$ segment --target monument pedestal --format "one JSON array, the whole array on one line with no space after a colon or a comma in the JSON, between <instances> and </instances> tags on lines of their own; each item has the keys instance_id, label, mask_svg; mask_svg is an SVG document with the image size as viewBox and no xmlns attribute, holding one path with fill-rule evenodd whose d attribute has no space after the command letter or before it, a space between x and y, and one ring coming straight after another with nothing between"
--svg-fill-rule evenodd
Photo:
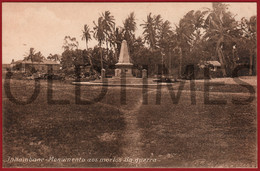
<instances>
[{"instance_id":1,"label":"monument pedestal","mask_svg":"<svg viewBox=\"0 0 260 171\"><path fill-rule=\"evenodd\" d=\"M129 77L133 77L132 72L132 65L124 65L126 64L122 65L116 64L117 68L116 70L115 68L115 77L122 77L124 76Z\"/></svg>"}]
</instances>

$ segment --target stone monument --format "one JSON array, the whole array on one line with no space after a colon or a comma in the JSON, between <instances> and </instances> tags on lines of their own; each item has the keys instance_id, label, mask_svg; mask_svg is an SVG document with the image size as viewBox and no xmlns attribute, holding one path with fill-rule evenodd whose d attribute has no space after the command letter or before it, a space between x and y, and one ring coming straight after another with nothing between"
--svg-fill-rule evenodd
<instances>
[{"instance_id":1,"label":"stone monument","mask_svg":"<svg viewBox=\"0 0 260 171\"><path fill-rule=\"evenodd\" d=\"M130 57L129 54L126 40L123 40L121 46L119 59L118 63L114 64L116 65L115 74L116 77L121 77L125 75L127 77L133 77L132 73L132 69L133 65L130 61Z\"/></svg>"}]
</instances>

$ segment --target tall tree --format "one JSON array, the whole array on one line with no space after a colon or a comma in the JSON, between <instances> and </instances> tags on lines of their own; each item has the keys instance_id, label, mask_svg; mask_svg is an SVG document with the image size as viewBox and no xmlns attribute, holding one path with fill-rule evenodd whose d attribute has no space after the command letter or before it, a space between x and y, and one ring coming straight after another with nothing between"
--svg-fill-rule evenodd
<instances>
[{"instance_id":1,"label":"tall tree","mask_svg":"<svg viewBox=\"0 0 260 171\"><path fill-rule=\"evenodd\" d=\"M148 17L147 15L147 20L143 22L145 23L140 25L141 27L142 25L144 30L143 33L146 44L147 42L149 46L153 51L156 47L157 39L157 29L159 28L160 20L161 22L160 18L161 19L160 15L155 16L157 15L152 16L152 13L149 13Z\"/></svg>"},{"instance_id":2,"label":"tall tree","mask_svg":"<svg viewBox=\"0 0 260 171\"><path fill-rule=\"evenodd\" d=\"M91 36L90 32L91 33L89 26L86 24L84 26L84 31L83 29L82 33L83 31L82 40L85 40L86 44L86 50L88 53L88 43L91 39L92 40ZM88 55L89 60L92 70L93 68L93 63L91 57L91 55Z\"/></svg>"},{"instance_id":3,"label":"tall tree","mask_svg":"<svg viewBox=\"0 0 260 171\"><path fill-rule=\"evenodd\" d=\"M54 54L54 55L50 53L48 57L47 58L48 60L57 61L61 61L61 57L57 54Z\"/></svg>"},{"instance_id":4,"label":"tall tree","mask_svg":"<svg viewBox=\"0 0 260 171\"><path fill-rule=\"evenodd\" d=\"M149 60L153 61L154 65L152 66L151 67L155 69L158 65L156 64L159 64L158 61L162 61L160 57L161 51L158 48L159 30L160 26L162 23L162 19L160 15L153 15L153 17L151 13L148 14L146 22L145 20L143 25L142 23L140 26L143 26L144 31L143 32L145 42L148 44L150 49L148 49L152 52L151 55L152 55ZM160 63L161 65L161 62Z\"/></svg>"},{"instance_id":5,"label":"tall tree","mask_svg":"<svg viewBox=\"0 0 260 171\"><path fill-rule=\"evenodd\" d=\"M169 73L171 76L172 66L172 56L171 52L173 48L173 38L172 40L173 33L172 28L169 21L167 19L166 21L162 21L159 28L158 29L158 47L160 47L162 59L162 64L164 65L168 64Z\"/></svg>"},{"instance_id":6,"label":"tall tree","mask_svg":"<svg viewBox=\"0 0 260 171\"><path fill-rule=\"evenodd\" d=\"M175 38L177 42L177 46L176 46L175 50L177 50L179 55L179 67L178 74L179 72L179 77L182 77L182 70L183 60L183 56L187 56L187 52L191 51L190 50L192 39L194 32L192 22L194 10L190 11L179 21L179 25L177 26L176 27L175 31L176 33Z\"/></svg>"},{"instance_id":7,"label":"tall tree","mask_svg":"<svg viewBox=\"0 0 260 171\"><path fill-rule=\"evenodd\" d=\"M257 42L256 44L257 38L257 18L256 16L252 16L248 21L246 18L242 18L241 21L240 27L241 27L243 34L241 39L240 39L242 42L242 46L239 47L243 49L245 48L248 49L249 53L249 67L250 65L249 75L252 75L254 70L254 74L256 71L256 62Z\"/></svg>"},{"instance_id":8,"label":"tall tree","mask_svg":"<svg viewBox=\"0 0 260 171\"><path fill-rule=\"evenodd\" d=\"M29 51L29 53L25 55L24 60L25 61L31 60L33 63L34 54L35 56L35 49L34 48L30 48Z\"/></svg>"},{"instance_id":9,"label":"tall tree","mask_svg":"<svg viewBox=\"0 0 260 171\"><path fill-rule=\"evenodd\" d=\"M113 44L115 48L115 58L117 62L118 60L119 55L118 57L118 55L120 51L121 47L121 44L124 39L124 29L120 27L117 27L115 31L115 33L113 39Z\"/></svg>"},{"instance_id":10,"label":"tall tree","mask_svg":"<svg viewBox=\"0 0 260 171\"><path fill-rule=\"evenodd\" d=\"M102 13L103 21L103 25L105 37L106 46L107 52L106 54L108 55L108 49L109 51L108 47L109 41L110 43L110 48L112 45L112 39L114 38L112 38L115 31L115 24L114 20L115 20L113 15L111 15L110 11L104 11L106 12Z\"/></svg>"},{"instance_id":11,"label":"tall tree","mask_svg":"<svg viewBox=\"0 0 260 171\"><path fill-rule=\"evenodd\" d=\"M24 61L29 61L29 59L32 63L35 62L40 62L44 60L42 59L46 59L45 58L40 51L38 52L36 52L34 48L30 48L29 52L26 56L25 54Z\"/></svg>"},{"instance_id":12,"label":"tall tree","mask_svg":"<svg viewBox=\"0 0 260 171\"><path fill-rule=\"evenodd\" d=\"M99 43L100 52L101 56L101 66L102 70L104 68L103 61L102 45L105 41L106 43L107 50L106 54L108 54L108 43L113 41L113 36L115 28L114 16L111 15L110 11L106 11L98 18L98 22L97 25L94 21L94 37Z\"/></svg>"},{"instance_id":13,"label":"tall tree","mask_svg":"<svg viewBox=\"0 0 260 171\"><path fill-rule=\"evenodd\" d=\"M44 60L45 58L40 51L36 53L35 53L34 57L34 61L40 62Z\"/></svg>"},{"instance_id":14,"label":"tall tree","mask_svg":"<svg viewBox=\"0 0 260 171\"><path fill-rule=\"evenodd\" d=\"M214 44L216 53L222 66L223 77L228 75L231 74L232 67L234 67L234 62L232 58L230 58L230 55L224 53L226 48L226 53L230 52L233 49L227 49L228 45L229 44L233 44L231 43L236 42L236 37L237 37L239 33L237 27L238 29L238 24L235 20L233 15L228 11L228 7L226 4L220 3L213 3L212 7L213 9L212 10L208 10L208 15L205 22L206 29L206 33L204 37L204 38L208 40L208 42L212 41Z\"/></svg>"},{"instance_id":15,"label":"tall tree","mask_svg":"<svg viewBox=\"0 0 260 171\"><path fill-rule=\"evenodd\" d=\"M83 34L82 36L82 40L85 40L86 44L86 51L88 48L88 43L91 39L92 40L90 32L91 32L89 27L86 23L84 26L84 30L82 30Z\"/></svg>"},{"instance_id":16,"label":"tall tree","mask_svg":"<svg viewBox=\"0 0 260 171\"><path fill-rule=\"evenodd\" d=\"M78 49L78 46L79 44L75 37L65 36L63 46L61 46L65 49L63 50L73 50Z\"/></svg>"},{"instance_id":17,"label":"tall tree","mask_svg":"<svg viewBox=\"0 0 260 171\"><path fill-rule=\"evenodd\" d=\"M135 36L134 33L136 30L137 29L136 24L134 12L133 12L124 20L123 25L124 25L123 30L124 38L128 43L128 45L133 44L134 40L135 40Z\"/></svg>"},{"instance_id":18,"label":"tall tree","mask_svg":"<svg viewBox=\"0 0 260 171\"><path fill-rule=\"evenodd\" d=\"M94 37L99 43L100 55L101 65L101 69L103 69L103 64L102 49L102 44L105 40L105 31L104 20L102 16L98 18L98 20L97 24L94 22L93 22L95 26L94 25L93 31L94 29Z\"/></svg>"},{"instance_id":19,"label":"tall tree","mask_svg":"<svg viewBox=\"0 0 260 171\"><path fill-rule=\"evenodd\" d=\"M179 76L182 77L183 68L182 67L183 64L194 64L198 62L202 55L195 55L196 51L200 51L202 49L197 49L202 46L200 46L202 35L201 31L204 29L204 17L206 13L204 10L203 12L199 10L196 11L192 10L187 13L184 16L176 27L175 33L175 37L177 44L175 50L177 50L179 55Z\"/></svg>"}]
</instances>

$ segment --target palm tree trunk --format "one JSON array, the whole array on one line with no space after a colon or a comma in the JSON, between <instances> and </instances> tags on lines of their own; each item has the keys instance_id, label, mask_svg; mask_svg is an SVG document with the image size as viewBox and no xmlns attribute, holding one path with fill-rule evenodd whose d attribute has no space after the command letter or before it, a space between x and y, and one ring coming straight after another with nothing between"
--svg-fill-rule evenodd
<instances>
[{"instance_id":1,"label":"palm tree trunk","mask_svg":"<svg viewBox=\"0 0 260 171\"><path fill-rule=\"evenodd\" d=\"M236 60L235 59L235 51L233 47L232 49L232 54L231 67L231 71L233 71L235 67Z\"/></svg>"},{"instance_id":2,"label":"palm tree trunk","mask_svg":"<svg viewBox=\"0 0 260 171\"><path fill-rule=\"evenodd\" d=\"M227 74L226 73L225 65L221 51L218 47L217 50L217 51L221 65L222 70L224 78L225 77L226 77Z\"/></svg>"},{"instance_id":3,"label":"palm tree trunk","mask_svg":"<svg viewBox=\"0 0 260 171\"><path fill-rule=\"evenodd\" d=\"M108 59L108 41L106 39L106 46L107 50L106 48L107 54L106 55L106 59Z\"/></svg>"},{"instance_id":4,"label":"palm tree trunk","mask_svg":"<svg viewBox=\"0 0 260 171\"><path fill-rule=\"evenodd\" d=\"M91 55L89 55L89 61L92 69L95 69L93 67L93 63L91 57ZM88 48L87 41L86 42L86 50L88 53Z\"/></svg>"},{"instance_id":5,"label":"palm tree trunk","mask_svg":"<svg viewBox=\"0 0 260 171\"><path fill-rule=\"evenodd\" d=\"M169 76L172 76L172 62L171 55L171 51L169 49Z\"/></svg>"},{"instance_id":6,"label":"palm tree trunk","mask_svg":"<svg viewBox=\"0 0 260 171\"><path fill-rule=\"evenodd\" d=\"M180 46L179 49L180 53L179 51L180 55L179 62L179 76L181 79L182 75L182 62L183 58L182 53L182 49Z\"/></svg>"},{"instance_id":7,"label":"palm tree trunk","mask_svg":"<svg viewBox=\"0 0 260 171\"><path fill-rule=\"evenodd\" d=\"M222 49L219 49L220 50L220 53L222 57L223 62L225 65L224 65L225 71L227 76L228 75L228 71L230 71L228 70L228 67L230 65L230 59L229 58L228 59L225 58L224 54ZM227 61L228 60L228 61Z\"/></svg>"},{"instance_id":8,"label":"palm tree trunk","mask_svg":"<svg viewBox=\"0 0 260 171\"><path fill-rule=\"evenodd\" d=\"M257 53L257 48L254 48L253 55L254 53L255 57L252 56L253 60L253 64L255 67L253 69L253 74L255 75L257 72L257 55L256 51Z\"/></svg>"},{"instance_id":9,"label":"palm tree trunk","mask_svg":"<svg viewBox=\"0 0 260 171\"><path fill-rule=\"evenodd\" d=\"M99 44L100 48L100 52L101 62L101 69L103 69L103 63L102 52L101 41Z\"/></svg>"},{"instance_id":10,"label":"palm tree trunk","mask_svg":"<svg viewBox=\"0 0 260 171\"><path fill-rule=\"evenodd\" d=\"M223 40L223 36L218 40L217 44L216 49L221 65L224 78L225 77L227 76L226 71L224 59L224 55L223 57L222 55L220 47L220 44Z\"/></svg>"},{"instance_id":11,"label":"palm tree trunk","mask_svg":"<svg viewBox=\"0 0 260 171\"><path fill-rule=\"evenodd\" d=\"M253 71L252 73L253 69L253 59L252 50L251 49L249 50L250 56L250 63L249 67L250 67L249 71L249 75L252 76Z\"/></svg>"}]
</instances>

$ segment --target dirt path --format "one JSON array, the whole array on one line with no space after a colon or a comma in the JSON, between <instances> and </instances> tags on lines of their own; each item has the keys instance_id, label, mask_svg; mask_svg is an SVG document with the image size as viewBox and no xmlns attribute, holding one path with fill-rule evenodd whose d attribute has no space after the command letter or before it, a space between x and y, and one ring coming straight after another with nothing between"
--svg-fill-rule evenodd
<instances>
[{"instance_id":1,"label":"dirt path","mask_svg":"<svg viewBox=\"0 0 260 171\"><path fill-rule=\"evenodd\" d=\"M105 102L99 102L95 103L102 106L103 107L119 110L122 114L124 119L126 123L126 126L123 132L122 140L120 140L123 144L123 146L121 150L123 155L119 156L123 161L116 164L118 168L119 167L148 167L146 162L137 162L136 159L140 159L147 158L147 156L144 156L142 147L143 143L141 142L142 132L138 125L138 119L139 111L143 104L143 94L141 94L137 97L136 98L136 102L130 106L129 105L121 106L117 106L109 104L108 103L108 99L106 99L107 95L105 98ZM147 94L154 93L152 92L158 91L155 89L148 89L146 93ZM131 90L137 88L131 88L126 90L129 94ZM82 100L89 100L89 98L87 98L81 97ZM107 135L110 136L112 135Z\"/></svg>"},{"instance_id":2,"label":"dirt path","mask_svg":"<svg viewBox=\"0 0 260 171\"><path fill-rule=\"evenodd\" d=\"M147 167L147 164L144 162L137 162L137 159L146 158L143 154L143 150L142 147L143 143L141 142L142 132L138 125L138 117L139 111L141 107L143 104L143 96L141 95L138 100L136 104L134 106L132 110L121 110L122 113L123 111L123 116L125 119L126 124L126 128L123 136L123 140L124 144L122 149L123 153L122 158L125 159L129 159L128 162L124 162L120 164L121 166L126 167ZM153 92L157 90L148 90L147 93L148 94ZM132 158L134 162L129 162Z\"/></svg>"}]
</instances>

